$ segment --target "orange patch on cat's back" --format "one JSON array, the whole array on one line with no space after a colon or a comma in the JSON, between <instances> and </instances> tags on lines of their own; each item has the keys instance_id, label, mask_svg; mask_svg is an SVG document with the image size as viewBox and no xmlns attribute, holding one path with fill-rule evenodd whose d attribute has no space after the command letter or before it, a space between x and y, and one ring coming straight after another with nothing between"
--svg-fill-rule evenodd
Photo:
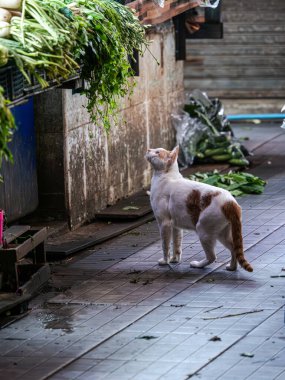
<instances>
[{"instance_id":1,"label":"orange patch on cat's back","mask_svg":"<svg viewBox=\"0 0 285 380\"><path fill-rule=\"evenodd\" d=\"M219 191L214 191L216 192L211 192L203 195L202 200L202 204L201 206L202 210L203 210L208 207L211 203L214 197L215 197L221 194L221 192Z\"/></svg>"},{"instance_id":2,"label":"orange patch on cat's back","mask_svg":"<svg viewBox=\"0 0 285 380\"><path fill-rule=\"evenodd\" d=\"M186 200L186 204L187 210L191 218L192 223L196 226L197 223L199 219L201 211L201 195L200 191L195 189L189 194Z\"/></svg>"},{"instance_id":3,"label":"orange patch on cat's back","mask_svg":"<svg viewBox=\"0 0 285 380\"><path fill-rule=\"evenodd\" d=\"M218 191L206 193L202 197L200 191L196 189L194 189L188 196L186 200L186 204L187 210L191 218L192 223L196 226L200 217L201 212L207 208L208 207L209 207L214 197L218 196L221 193Z\"/></svg>"}]
</instances>

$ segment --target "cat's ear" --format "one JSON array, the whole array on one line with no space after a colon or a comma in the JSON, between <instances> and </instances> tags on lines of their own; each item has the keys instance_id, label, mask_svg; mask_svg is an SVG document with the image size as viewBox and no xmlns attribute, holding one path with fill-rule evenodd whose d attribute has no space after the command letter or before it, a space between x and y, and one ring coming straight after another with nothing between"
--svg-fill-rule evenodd
<instances>
[{"instance_id":1,"label":"cat's ear","mask_svg":"<svg viewBox=\"0 0 285 380\"><path fill-rule=\"evenodd\" d=\"M177 159L179 152L179 145L178 145L171 151L170 155L172 163L173 162Z\"/></svg>"},{"instance_id":2,"label":"cat's ear","mask_svg":"<svg viewBox=\"0 0 285 380\"><path fill-rule=\"evenodd\" d=\"M177 159L179 151L179 146L177 146L169 153L167 161L167 171Z\"/></svg>"}]
</instances>

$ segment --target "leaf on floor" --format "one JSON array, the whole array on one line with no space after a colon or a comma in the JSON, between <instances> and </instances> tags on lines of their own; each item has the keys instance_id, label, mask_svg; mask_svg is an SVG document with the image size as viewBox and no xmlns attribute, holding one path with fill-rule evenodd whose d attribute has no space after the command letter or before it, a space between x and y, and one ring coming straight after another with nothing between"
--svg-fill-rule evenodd
<instances>
[{"instance_id":1,"label":"leaf on floor","mask_svg":"<svg viewBox=\"0 0 285 380\"><path fill-rule=\"evenodd\" d=\"M244 357L253 358L254 356L254 354L249 352L243 352L245 353L241 353L240 356Z\"/></svg>"},{"instance_id":2,"label":"leaf on floor","mask_svg":"<svg viewBox=\"0 0 285 380\"><path fill-rule=\"evenodd\" d=\"M223 305L221 305L207 310L205 311L203 312L205 313L209 313L207 312L213 311L219 309L223 307Z\"/></svg>"},{"instance_id":3,"label":"leaf on floor","mask_svg":"<svg viewBox=\"0 0 285 380\"><path fill-rule=\"evenodd\" d=\"M256 309L258 310L253 310L240 313L233 314L229 314L215 317L203 318L201 319L206 320L213 320L226 318L239 316L244 315L255 313L262 312L265 310L263 309Z\"/></svg>"},{"instance_id":4,"label":"leaf on floor","mask_svg":"<svg viewBox=\"0 0 285 380\"><path fill-rule=\"evenodd\" d=\"M135 206L126 206L121 209L124 211L135 210L139 210L139 207Z\"/></svg>"},{"instance_id":5,"label":"leaf on floor","mask_svg":"<svg viewBox=\"0 0 285 380\"><path fill-rule=\"evenodd\" d=\"M209 339L209 341L213 341L214 342L223 340L218 336L213 336L213 337Z\"/></svg>"},{"instance_id":6,"label":"leaf on floor","mask_svg":"<svg viewBox=\"0 0 285 380\"><path fill-rule=\"evenodd\" d=\"M180 307L183 307L187 305L184 304L172 304L169 306L174 307L178 307L176 308Z\"/></svg>"},{"instance_id":7,"label":"leaf on floor","mask_svg":"<svg viewBox=\"0 0 285 380\"><path fill-rule=\"evenodd\" d=\"M141 235L141 232L137 231L132 231L128 232L122 235L124 235L124 236L128 235L137 236Z\"/></svg>"},{"instance_id":8,"label":"leaf on floor","mask_svg":"<svg viewBox=\"0 0 285 380\"><path fill-rule=\"evenodd\" d=\"M130 280L130 283L134 283L135 284L139 282L140 280L140 278L134 278Z\"/></svg>"},{"instance_id":9,"label":"leaf on floor","mask_svg":"<svg viewBox=\"0 0 285 380\"><path fill-rule=\"evenodd\" d=\"M157 339L158 337L150 335L144 335L146 336L136 337L136 339L141 339L148 340Z\"/></svg>"},{"instance_id":10,"label":"leaf on floor","mask_svg":"<svg viewBox=\"0 0 285 380\"><path fill-rule=\"evenodd\" d=\"M285 278L285 275L272 275L269 277L274 278Z\"/></svg>"}]
</instances>

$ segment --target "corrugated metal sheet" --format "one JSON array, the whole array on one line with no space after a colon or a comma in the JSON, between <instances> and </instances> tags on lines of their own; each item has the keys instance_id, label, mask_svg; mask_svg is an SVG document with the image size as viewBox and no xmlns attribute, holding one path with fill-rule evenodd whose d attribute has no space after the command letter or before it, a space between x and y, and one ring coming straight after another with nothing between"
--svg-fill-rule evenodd
<instances>
[{"instance_id":1,"label":"corrugated metal sheet","mask_svg":"<svg viewBox=\"0 0 285 380\"><path fill-rule=\"evenodd\" d=\"M15 107L12 111L15 117L17 126L17 130L14 135L10 148L14 157L14 164L4 162L1 171L4 179L4 183L0 184L0 208L4 209L7 215L8 221L12 221L34 211L38 203L38 192L36 166L36 151L34 123L33 99L23 105Z\"/></svg>"}]
</instances>

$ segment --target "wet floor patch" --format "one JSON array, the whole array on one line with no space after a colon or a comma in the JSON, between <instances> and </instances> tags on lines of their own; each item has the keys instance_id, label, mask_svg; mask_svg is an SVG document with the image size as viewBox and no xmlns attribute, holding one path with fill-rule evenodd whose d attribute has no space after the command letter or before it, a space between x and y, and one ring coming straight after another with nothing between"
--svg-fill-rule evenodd
<instances>
[{"instance_id":1,"label":"wet floor patch","mask_svg":"<svg viewBox=\"0 0 285 380\"><path fill-rule=\"evenodd\" d=\"M43 324L44 329L48 329L61 330L65 333L72 333L74 330L72 322L72 315L68 308L50 311L48 308L45 310L40 311L37 315L37 319Z\"/></svg>"}]
</instances>

